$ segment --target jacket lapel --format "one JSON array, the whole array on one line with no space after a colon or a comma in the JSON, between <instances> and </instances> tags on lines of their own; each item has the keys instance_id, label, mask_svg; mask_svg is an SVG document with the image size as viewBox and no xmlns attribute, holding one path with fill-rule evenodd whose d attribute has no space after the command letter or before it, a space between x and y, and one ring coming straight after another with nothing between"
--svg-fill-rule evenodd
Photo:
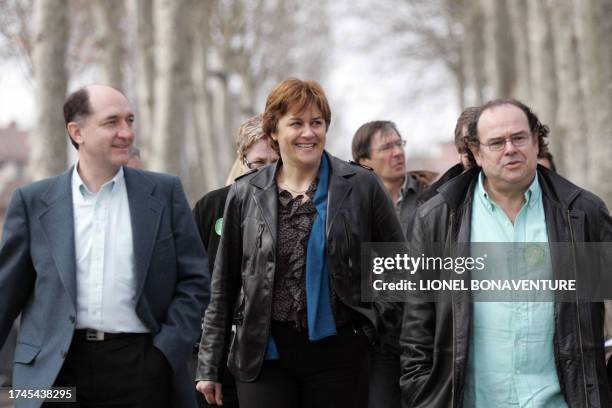
<instances>
[{"instance_id":1,"label":"jacket lapel","mask_svg":"<svg viewBox=\"0 0 612 408\"><path fill-rule=\"evenodd\" d=\"M328 236L334 221L340 210L345 199L348 195L352 188L352 185L347 178L355 174L355 170L348 164L328 154L331 169L330 174L329 186L328 205L327 215L326 236Z\"/></svg>"},{"instance_id":2,"label":"jacket lapel","mask_svg":"<svg viewBox=\"0 0 612 408\"><path fill-rule=\"evenodd\" d=\"M273 165L262 170L251 179L250 183L259 188L254 194L255 201L260 210L273 238L273 242L276 243L277 235L277 191L275 179L277 168L280 162L280 160ZM326 234L328 234L333 223L342 206L342 204L352 188L351 184L347 178L355 174L355 170L348 164L328 154L331 171L330 172L328 204Z\"/></svg>"},{"instance_id":3,"label":"jacket lapel","mask_svg":"<svg viewBox=\"0 0 612 408\"><path fill-rule=\"evenodd\" d=\"M74 231L71 179L73 168L59 175L55 181L41 198L48 208L42 212L39 218L47 240L54 261L62 283L76 309L76 263Z\"/></svg>"},{"instance_id":4,"label":"jacket lapel","mask_svg":"<svg viewBox=\"0 0 612 408\"><path fill-rule=\"evenodd\" d=\"M128 197L132 229L134 260L134 269L137 288L137 298L139 298L142 291L149 267L162 213L165 205L157 198L152 195L156 186L143 172L124 166L124 170L126 186Z\"/></svg>"},{"instance_id":5,"label":"jacket lapel","mask_svg":"<svg viewBox=\"0 0 612 408\"><path fill-rule=\"evenodd\" d=\"M256 205L258 206L271 234L274 245L276 245L277 235L277 204L277 191L275 179L276 170L279 162L269 166L262 170L250 182L259 189L253 194Z\"/></svg>"}]
</instances>

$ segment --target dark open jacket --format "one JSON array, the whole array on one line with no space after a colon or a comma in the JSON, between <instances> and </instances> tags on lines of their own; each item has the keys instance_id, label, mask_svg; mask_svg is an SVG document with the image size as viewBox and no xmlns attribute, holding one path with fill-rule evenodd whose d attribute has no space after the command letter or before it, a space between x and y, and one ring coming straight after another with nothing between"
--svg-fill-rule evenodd
<instances>
[{"instance_id":1,"label":"dark open jacket","mask_svg":"<svg viewBox=\"0 0 612 408\"><path fill-rule=\"evenodd\" d=\"M219 219L222 219L226 199L229 192L230 186L226 186L212 191L204 195L195 205L193 209L194 218L201 238L208 255L209 265L209 271L212 273L214 269L215 260L220 240L220 236L216 231L216 224Z\"/></svg>"},{"instance_id":2,"label":"dark open jacket","mask_svg":"<svg viewBox=\"0 0 612 408\"><path fill-rule=\"evenodd\" d=\"M400 339L402 373L400 384L402 391L403 407L463 407L463 389L466 373L472 310L468 292L455 292L451 295L434 303L416 301L405 304L402 331ZM605 365L603 324L604 318L604 303L570 302L556 302L555 307L554 355L561 391L569 407L610 407L612 403ZM599 198L539 165L537 171L543 194L543 203L549 242L612 242L612 221L604 204ZM447 254L452 254L453 242L470 242L470 228L472 199L479 168L474 168L454 178L439 188L438 194L419 207L413 231L413 242L422 248L431 247L431 243L443 243ZM551 254L553 271L557 270L562 254Z\"/></svg>"},{"instance_id":3,"label":"dark open jacket","mask_svg":"<svg viewBox=\"0 0 612 408\"><path fill-rule=\"evenodd\" d=\"M278 163L238 178L231 188L226 203L222 236L213 274L211 305L207 309L200 349L197 379L220 381L225 363L240 381L254 381L258 377L264 357L270 331L273 282L276 269L276 255L278 194L275 178ZM328 155L330 162L330 171L327 222L327 262L332 286L342 302L351 309L363 325L364 332L375 338L380 313L374 304L363 302L361 292L361 242L401 242L404 238L394 206L380 181L371 171ZM231 323L236 324L236 331L230 341Z\"/></svg>"}]
</instances>

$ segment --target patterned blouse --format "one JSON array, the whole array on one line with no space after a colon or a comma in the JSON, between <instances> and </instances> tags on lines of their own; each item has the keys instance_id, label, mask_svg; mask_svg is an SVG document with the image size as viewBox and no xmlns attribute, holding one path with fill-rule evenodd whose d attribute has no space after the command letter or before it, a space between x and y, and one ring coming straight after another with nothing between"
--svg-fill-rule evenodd
<instances>
[{"instance_id":1,"label":"patterned blouse","mask_svg":"<svg viewBox=\"0 0 612 408\"><path fill-rule=\"evenodd\" d=\"M312 200L316 191L317 182L316 181L309 186L305 194L310 198L306 201L302 201L304 195L299 195L294 198L289 191L278 188L278 215L277 258L274 283L272 320L284 322L295 322L296 329L307 329L307 314L305 285L306 265L306 254L311 231L317 212ZM347 307L340 301L332 286L332 305L336 326L341 327L349 322Z\"/></svg>"}]
</instances>

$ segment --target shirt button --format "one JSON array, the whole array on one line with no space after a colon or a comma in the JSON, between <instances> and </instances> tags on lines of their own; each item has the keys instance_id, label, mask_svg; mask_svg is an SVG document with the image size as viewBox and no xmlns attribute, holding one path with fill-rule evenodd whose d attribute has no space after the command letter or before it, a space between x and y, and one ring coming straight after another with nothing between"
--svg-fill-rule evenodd
<instances>
[{"instance_id":1,"label":"shirt button","mask_svg":"<svg viewBox=\"0 0 612 408\"><path fill-rule=\"evenodd\" d=\"M65 351L61 351L61 358L64 359L67 357L67 352Z\"/></svg>"},{"instance_id":2,"label":"shirt button","mask_svg":"<svg viewBox=\"0 0 612 408\"><path fill-rule=\"evenodd\" d=\"M69 320L71 323L75 323L76 319L75 316L71 315L70 317L69 315Z\"/></svg>"},{"instance_id":3,"label":"shirt button","mask_svg":"<svg viewBox=\"0 0 612 408\"><path fill-rule=\"evenodd\" d=\"M518 369L514 372L516 372L516 374L520 374L520 370Z\"/></svg>"}]
</instances>

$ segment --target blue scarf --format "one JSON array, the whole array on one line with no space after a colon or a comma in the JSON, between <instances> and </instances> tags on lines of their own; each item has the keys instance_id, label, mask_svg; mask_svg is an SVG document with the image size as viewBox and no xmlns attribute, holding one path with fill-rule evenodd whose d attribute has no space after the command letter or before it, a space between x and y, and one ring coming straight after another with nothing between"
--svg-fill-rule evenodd
<instances>
[{"instance_id":1,"label":"blue scarf","mask_svg":"<svg viewBox=\"0 0 612 408\"><path fill-rule=\"evenodd\" d=\"M321 159L318 176L319 180L313 203L318 213L312 227L307 247L305 287L306 293L308 333L310 341L316 341L337 334L331 303L331 294L329 273L326 261L326 227L328 196L329 174L329 160L325 152ZM272 337L270 335L266 351L266 360L278 359L278 350Z\"/></svg>"},{"instance_id":2,"label":"blue scarf","mask_svg":"<svg viewBox=\"0 0 612 408\"><path fill-rule=\"evenodd\" d=\"M314 341L337 334L336 327L331 305L331 295L329 273L326 261L326 227L328 196L329 174L329 160L324 152L322 156L319 172L319 181L313 201L318 214L313 224L307 247L306 272L306 293L309 340Z\"/></svg>"}]
</instances>

